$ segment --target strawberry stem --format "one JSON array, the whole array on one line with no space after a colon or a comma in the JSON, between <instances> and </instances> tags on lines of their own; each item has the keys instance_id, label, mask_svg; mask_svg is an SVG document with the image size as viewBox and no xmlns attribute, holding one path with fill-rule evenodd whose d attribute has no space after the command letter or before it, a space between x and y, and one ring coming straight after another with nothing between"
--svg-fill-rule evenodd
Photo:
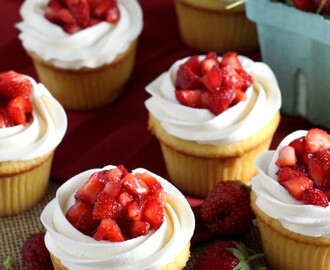
<instances>
[{"instance_id":1,"label":"strawberry stem","mask_svg":"<svg viewBox=\"0 0 330 270\"><path fill-rule=\"evenodd\" d=\"M8 256L3 262L4 269L9 270L15 269L14 268L15 260L12 256Z\"/></svg>"},{"instance_id":2,"label":"strawberry stem","mask_svg":"<svg viewBox=\"0 0 330 270\"><path fill-rule=\"evenodd\" d=\"M322 10L328 0L322 0L316 12L317 13L319 14Z\"/></svg>"},{"instance_id":3,"label":"strawberry stem","mask_svg":"<svg viewBox=\"0 0 330 270\"><path fill-rule=\"evenodd\" d=\"M245 3L247 1L245 0L237 0L239 1L235 1L235 2L228 5L226 7L227 10L234 8L240 5Z\"/></svg>"}]
</instances>

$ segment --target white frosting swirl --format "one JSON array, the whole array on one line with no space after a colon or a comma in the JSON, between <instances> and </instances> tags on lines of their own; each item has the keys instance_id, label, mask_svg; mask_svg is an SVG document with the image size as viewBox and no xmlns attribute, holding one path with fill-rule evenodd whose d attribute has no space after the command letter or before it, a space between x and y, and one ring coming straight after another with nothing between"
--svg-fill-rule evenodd
<instances>
[{"instance_id":1,"label":"white frosting swirl","mask_svg":"<svg viewBox=\"0 0 330 270\"><path fill-rule=\"evenodd\" d=\"M67 129L67 117L63 108L60 104L41 83L36 83L34 79L28 76L23 75L31 81L33 88L31 98L33 105L33 111L31 121L25 125L20 125L4 128L0 128L0 162L20 160L29 160L43 155L55 149L62 139Z\"/></svg>"},{"instance_id":2,"label":"white frosting swirl","mask_svg":"<svg viewBox=\"0 0 330 270\"><path fill-rule=\"evenodd\" d=\"M224 112L216 116L206 109L197 109L182 105L176 100L175 93L175 86L176 74L179 66L189 58L182 59L174 63L167 72L165 72L147 86L146 89L152 96L144 103L151 114L160 121L163 128L170 134L185 140L195 141L202 144L213 144L217 145L224 144L233 143L249 137L261 129L273 118L280 108L281 104L281 95L276 78L271 70L266 64L259 62L255 62L243 56L238 56L244 69L253 76L254 84L246 91L247 99L230 108Z\"/></svg>"},{"instance_id":3,"label":"white frosting swirl","mask_svg":"<svg viewBox=\"0 0 330 270\"><path fill-rule=\"evenodd\" d=\"M100 269L159 269L173 260L183 248L187 245L191 238L194 230L195 224L194 216L189 204L181 192L166 180L144 169L140 168L132 172L147 172L156 178L162 185L167 194L167 200L165 204L165 220L159 229L151 232L147 235L122 242L97 241L90 237L83 234L74 228L65 217L66 210L73 204L73 196L76 191L88 178L93 172L106 169L114 168L114 166L108 166L101 169L95 169L86 171L75 176L63 184L58 190L55 198L46 206L41 215L41 220L47 231L45 238L45 242L49 251L61 260L62 264L71 270Z\"/></svg>"},{"instance_id":4,"label":"white frosting swirl","mask_svg":"<svg viewBox=\"0 0 330 270\"><path fill-rule=\"evenodd\" d=\"M259 171L259 174L251 180L252 190L256 193L257 197L256 203L259 208L270 217L278 220L283 226L289 230L303 235L316 237L321 236L330 236L330 207L322 207L310 205L306 205L295 199L291 196L283 186L278 183L276 173L279 170L275 163L279 155L279 152L282 147L289 144L292 140L306 135L307 131L299 130L289 135L281 142L276 151L267 151L257 158L256 162L256 166Z\"/></svg>"},{"instance_id":5,"label":"white frosting swirl","mask_svg":"<svg viewBox=\"0 0 330 270\"><path fill-rule=\"evenodd\" d=\"M143 27L142 10L137 0L117 0L120 12L120 19L118 23L114 25L106 22L102 22L71 35L67 33L59 26L48 21L44 16L44 10L49 0L25 0L21 6L20 13L23 21L15 25L21 32L19 36L25 49L34 52L44 60L53 64L56 66L69 69L78 69L84 67L93 68L101 66L114 60L117 55L125 51L133 40L137 38L141 32Z\"/></svg>"}]
</instances>

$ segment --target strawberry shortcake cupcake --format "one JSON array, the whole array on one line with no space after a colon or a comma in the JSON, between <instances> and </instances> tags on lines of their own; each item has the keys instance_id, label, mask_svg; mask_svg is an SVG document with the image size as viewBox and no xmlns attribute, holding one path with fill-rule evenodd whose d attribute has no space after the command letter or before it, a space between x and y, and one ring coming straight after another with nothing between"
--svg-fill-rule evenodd
<instances>
[{"instance_id":1,"label":"strawberry shortcake cupcake","mask_svg":"<svg viewBox=\"0 0 330 270\"><path fill-rule=\"evenodd\" d=\"M94 169L83 172L66 181L58 190L54 199L46 206L41 215L41 220L47 231L45 237L45 244L50 253L53 264L55 269L96 269L183 269L190 255L190 242L195 226L194 216L189 204L181 192L167 181L151 172L141 168L129 172L121 165L119 166L107 166L101 169Z\"/></svg>"},{"instance_id":2,"label":"strawberry shortcake cupcake","mask_svg":"<svg viewBox=\"0 0 330 270\"><path fill-rule=\"evenodd\" d=\"M247 183L256 172L254 164L255 158L262 152L268 149L280 119L281 94L274 74L266 64L253 61L234 52L229 52L220 57L211 52L206 55L188 57L174 63L167 72L163 73L146 87L147 92L152 95L145 103L149 113L149 129L156 137L160 143L170 180L182 191L198 196L206 196L219 180L237 179Z\"/></svg>"},{"instance_id":3,"label":"strawberry shortcake cupcake","mask_svg":"<svg viewBox=\"0 0 330 270\"><path fill-rule=\"evenodd\" d=\"M67 0L25 0L21 6L20 13L23 20L16 25L20 32L19 37L25 50L32 59L40 80L60 102L66 108L80 110L91 109L103 106L114 100L120 93L129 79L133 69L138 39L143 26L142 10L137 0L79 0L75 1Z\"/></svg>"},{"instance_id":4,"label":"strawberry shortcake cupcake","mask_svg":"<svg viewBox=\"0 0 330 270\"><path fill-rule=\"evenodd\" d=\"M53 155L56 148L61 141L66 131L67 125L67 118L64 109L42 84L36 83L34 79L28 76L20 74L14 71L0 73L0 184L0 216L7 216L17 214L29 209L39 202L47 190Z\"/></svg>"},{"instance_id":5,"label":"strawberry shortcake cupcake","mask_svg":"<svg viewBox=\"0 0 330 270\"><path fill-rule=\"evenodd\" d=\"M263 248L268 262L272 269L290 270L295 269L307 270L312 269L324 270L329 269L330 261L330 209L329 205L330 191L330 135L322 130L313 128L307 131L303 130L297 131L287 136L279 145L275 151L267 151L258 157L256 164L260 174L252 179L252 208L256 215L262 241Z\"/></svg>"}]
</instances>

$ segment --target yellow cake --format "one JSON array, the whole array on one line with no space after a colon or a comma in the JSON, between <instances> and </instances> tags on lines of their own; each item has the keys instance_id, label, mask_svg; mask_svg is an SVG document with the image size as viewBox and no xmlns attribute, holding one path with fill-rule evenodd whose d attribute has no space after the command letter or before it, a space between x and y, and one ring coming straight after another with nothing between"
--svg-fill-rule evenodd
<instances>
[{"instance_id":1,"label":"yellow cake","mask_svg":"<svg viewBox=\"0 0 330 270\"><path fill-rule=\"evenodd\" d=\"M256 172L254 164L255 158L261 153L269 148L274 134L278 126L280 119L279 111L281 102L280 92L275 77L267 65L255 62L245 57L239 57L244 67L254 77L254 83L246 92L247 98L216 116L206 108L193 108L180 104L175 97L175 83L177 71L183 63L187 63L189 58L182 59L174 63L167 72L162 74L147 86L146 90L152 95L145 103L149 113L148 127L152 134L159 140L165 163L170 180L182 191L197 196L205 197L212 189L218 181L239 179L246 184ZM201 55L199 59L205 59Z\"/></svg>"},{"instance_id":2,"label":"yellow cake","mask_svg":"<svg viewBox=\"0 0 330 270\"><path fill-rule=\"evenodd\" d=\"M231 1L211 0L174 0L177 14L179 28L183 41L190 47L202 53L213 51L222 54L227 51L232 50L242 54L254 51L258 48L258 40L257 36L256 25L247 19L245 13L245 5L243 4L231 9L225 9Z\"/></svg>"},{"instance_id":3,"label":"yellow cake","mask_svg":"<svg viewBox=\"0 0 330 270\"><path fill-rule=\"evenodd\" d=\"M33 78L11 71L0 74L8 74L20 77L14 77L17 82L21 77L30 82L32 93L28 95L32 106L31 115L25 123L0 127L0 146L1 150L0 159L0 216L6 216L18 214L29 209L35 205L41 200L45 193L48 185L54 151L64 136L67 126L67 118L63 108L42 84L37 84Z\"/></svg>"},{"instance_id":4,"label":"yellow cake","mask_svg":"<svg viewBox=\"0 0 330 270\"><path fill-rule=\"evenodd\" d=\"M98 108L106 105L114 101L124 88L131 76L134 67L138 38L142 30L143 24L142 12L139 2L135 0L129 1L117 0L113 3L117 9L119 14L115 22L104 21L103 17L96 19L102 21L78 30L70 30L67 25L58 25L46 16L47 12L50 8L47 4L50 0L27 0L22 5L20 11L23 20L16 25L20 32L19 37L25 50L32 60L39 79L65 108L76 110L85 110ZM90 21L97 20L91 15L85 19ZM65 6L66 10L70 10L69 6ZM91 6L90 14L94 14Z\"/></svg>"},{"instance_id":5,"label":"yellow cake","mask_svg":"<svg viewBox=\"0 0 330 270\"><path fill-rule=\"evenodd\" d=\"M46 229L45 244L51 255L52 262L56 270L79 269L86 269L91 268L96 270L105 268L114 269L160 269L177 270L184 269L190 256L190 242L195 226L195 219L189 203L181 192L165 179L143 168L139 168L129 172L122 166L114 166L110 165L103 168L85 171L71 178L62 185L57 192L56 196L44 209L41 215L41 220ZM103 213L102 207L106 208L112 198L120 206L122 212L116 217L107 210L107 218ZM138 226L138 235L133 232L134 225L147 222L147 231ZM138 205L142 200L142 204L138 215L132 214L132 205ZM115 223L119 228L107 227L108 222ZM94 219L87 218L85 205ZM120 190L109 189L120 182ZM100 202L102 196L108 198L107 201ZM111 237L103 232L111 232ZM89 231L81 232L88 227ZM112 215L110 221L108 215ZM95 225L95 219L99 222Z\"/></svg>"}]
</instances>

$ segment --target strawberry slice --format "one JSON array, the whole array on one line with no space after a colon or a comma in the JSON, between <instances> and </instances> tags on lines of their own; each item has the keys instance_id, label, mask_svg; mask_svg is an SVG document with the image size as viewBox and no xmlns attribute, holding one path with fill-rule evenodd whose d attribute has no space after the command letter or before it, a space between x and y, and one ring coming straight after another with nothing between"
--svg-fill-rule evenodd
<instances>
[{"instance_id":1,"label":"strawberry slice","mask_svg":"<svg viewBox=\"0 0 330 270\"><path fill-rule=\"evenodd\" d=\"M306 149L308 152L315 153L315 152L324 150L330 148L330 135L325 131L320 129L314 128L308 131L305 137L306 143Z\"/></svg>"},{"instance_id":2,"label":"strawberry slice","mask_svg":"<svg viewBox=\"0 0 330 270\"><path fill-rule=\"evenodd\" d=\"M297 161L302 162L303 164L307 164L305 163L306 159L306 154L305 156L306 150L305 151L306 147L305 137L301 137L296 139L291 142L290 142L289 146L293 147L294 148L297 159Z\"/></svg>"},{"instance_id":3,"label":"strawberry slice","mask_svg":"<svg viewBox=\"0 0 330 270\"><path fill-rule=\"evenodd\" d=\"M121 184L131 192L136 195L142 195L147 194L149 189L147 185L140 179L136 177L132 174L127 174L123 179Z\"/></svg>"},{"instance_id":4,"label":"strawberry slice","mask_svg":"<svg viewBox=\"0 0 330 270\"><path fill-rule=\"evenodd\" d=\"M76 1L68 0L63 0L66 4L68 8L72 14L75 19L75 20L80 27L84 28L88 27L91 19L90 14L90 7L88 1L89 0L74 0Z\"/></svg>"},{"instance_id":5,"label":"strawberry slice","mask_svg":"<svg viewBox=\"0 0 330 270\"><path fill-rule=\"evenodd\" d=\"M295 199L300 200L303 198L304 192L307 189L313 188L313 181L307 177L302 175L298 176L295 176L290 178L285 181L280 182Z\"/></svg>"},{"instance_id":6,"label":"strawberry slice","mask_svg":"<svg viewBox=\"0 0 330 270\"><path fill-rule=\"evenodd\" d=\"M161 225L163 223L164 217L163 205L162 204L158 202L158 200L152 197L148 197L145 203L143 210L142 216L142 220L148 222L154 229L158 229Z\"/></svg>"},{"instance_id":7,"label":"strawberry slice","mask_svg":"<svg viewBox=\"0 0 330 270\"><path fill-rule=\"evenodd\" d=\"M134 201L127 203L127 208L128 216L131 220L138 221L136 220L141 220L142 214L142 210L143 204L139 204L135 201Z\"/></svg>"},{"instance_id":8,"label":"strawberry slice","mask_svg":"<svg viewBox=\"0 0 330 270\"><path fill-rule=\"evenodd\" d=\"M207 108L207 107L209 103L209 99L210 95L205 91L201 90L176 90L175 93L177 100L183 105L188 106L194 108Z\"/></svg>"},{"instance_id":9,"label":"strawberry slice","mask_svg":"<svg viewBox=\"0 0 330 270\"><path fill-rule=\"evenodd\" d=\"M175 84L175 88L178 90L187 89L200 89L202 84L201 83L199 76L195 73L189 65L181 65L178 70Z\"/></svg>"},{"instance_id":10,"label":"strawberry slice","mask_svg":"<svg viewBox=\"0 0 330 270\"><path fill-rule=\"evenodd\" d=\"M91 175L86 183L76 192L74 196L76 200L82 200L88 203L93 204L96 202L97 198L104 188L106 183L104 172L96 172Z\"/></svg>"},{"instance_id":11,"label":"strawberry slice","mask_svg":"<svg viewBox=\"0 0 330 270\"><path fill-rule=\"evenodd\" d=\"M237 53L233 51L228 51L230 52L225 53L222 57L220 64L221 67L227 66L228 65L237 70L242 69L244 69L243 68L238 58L238 54Z\"/></svg>"},{"instance_id":12,"label":"strawberry slice","mask_svg":"<svg viewBox=\"0 0 330 270\"><path fill-rule=\"evenodd\" d=\"M287 166L292 166L296 164L297 158L295 153L295 149L291 146L285 146L280 150L278 159L276 160L275 164L280 167Z\"/></svg>"},{"instance_id":13,"label":"strawberry slice","mask_svg":"<svg viewBox=\"0 0 330 270\"><path fill-rule=\"evenodd\" d=\"M93 218L96 219L115 219L121 216L122 212L122 205L118 203L114 197L105 192L101 192L98 197L94 205L93 212Z\"/></svg>"},{"instance_id":14,"label":"strawberry slice","mask_svg":"<svg viewBox=\"0 0 330 270\"><path fill-rule=\"evenodd\" d=\"M315 183L316 186L320 188L330 188L330 149L325 149L327 150L320 151L314 154L315 155L310 155L307 164L308 172L311 177Z\"/></svg>"},{"instance_id":15,"label":"strawberry slice","mask_svg":"<svg viewBox=\"0 0 330 270\"><path fill-rule=\"evenodd\" d=\"M285 181L291 178L299 176L308 176L306 172L304 167L298 164L295 165L290 167L280 167L279 171L277 173L278 177L278 181L280 184Z\"/></svg>"},{"instance_id":16,"label":"strawberry slice","mask_svg":"<svg viewBox=\"0 0 330 270\"><path fill-rule=\"evenodd\" d=\"M32 85L30 81L26 78L20 74L15 72L16 71L10 71L6 72L0 73L0 95L1 95L9 99L13 99L19 96L27 96L31 95L32 91Z\"/></svg>"},{"instance_id":17,"label":"strawberry slice","mask_svg":"<svg viewBox=\"0 0 330 270\"><path fill-rule=\"evenodd\" d=\"M132 221L130 228L131 233L133 238L148 234L151 228L150 224L148 222L140 221Z\"/></svg>"},{"instance_id":18,"label":"strawberry slice","mask_svg":"<svg viewBox=\"0 0 330 270\"><path fill-rule=\"evenodd\" d=\"M217 56L215 52L209 52L206 56L204 60L202 60L200 64L201 74L204 75L208 73L213 67L214 66L220 67L219 66L219 64Z\"/></svg>"},{"instance_id":19,"label":"strawberry slice","mask_svg":"<svg viewBox=\"0 0 330 270\"><path fill-rule=\"evenodd\" d=\"M225 89L230 88L237 89L241 89L246 87L245 85L245 81L233 67L229 65L225 65L227 66L222 66L220 70L221 70L221 85L223 85Z\"/></svg>"},{"instance_id":20,"label":"strawberry slice","mask_svg":"<svg viewBox=\"0 0 330 270\"><path fill-rule=\"evenodd\" d=\"M317 206L326 207L330 204L329 203L327 196L323 191L319 189L312 188L310 189L306 189L304 192L303 197L302 199L305 204L315 205Z\"/></svg>"},{"instance_id":21,"label":"strawberry slice","mask_svg":"<svg viewBox=\"0 0 330 270\"><path fill-rule=\"evenodd\" d=\"M236 96L236 93L234 89L221 89L220 91L214 92L211 95L211 96L208 101L207 107L213 114L218 115L228 109L231 103L235 100Z\"/></svg>"},{"instance_id":22,"label":"strawberry slice","mask_svg":"<svg viewBox=\"0 0 330 270\"><path fill-rule=\"evenodd\" d=\"M97 229L93 237L94 237L95 240L108 240L112 242L121 242L125 241L125 239L120 228L115 220L109 219L103 219Z\"/></svg>"},{"instance_id":23,"label":"strawberry slice","mask_svg":"<svg viewBox=\"0 0 330 270\"><path fill-rule=\"evenodd\" d=\"M220 69L218 65L213 65L209 72L207 73L200 79L202 83L203 83L207 90L212 91L219 91L221 86L221 73Z\"/></svg>"},{"instance_id":24,"label":"strawberry slice","mask_svg":"<svg viewBox=\"0 0 330 270\"><path fill-rule=\"evenodd\" d=\"M23 125L27 123L31 115L33 108L32 102L28 96L18 96L10 100L6 108L7 111L9 116L12 120L15 125Z\"/></svg>"},{"instance_id":25,"label":"strawberry slice","mask_svg":"<svg viewBox=\"0 0 330 270\"><path fill-rule=\"evenodd\" d=\"M117 3L118 2L114 0L110 0L111 4L111 6L106 13L105 20L106 21L112 24L116 24L119 21L120 17L120 12Z\"/></svg>"}]
</instances>

